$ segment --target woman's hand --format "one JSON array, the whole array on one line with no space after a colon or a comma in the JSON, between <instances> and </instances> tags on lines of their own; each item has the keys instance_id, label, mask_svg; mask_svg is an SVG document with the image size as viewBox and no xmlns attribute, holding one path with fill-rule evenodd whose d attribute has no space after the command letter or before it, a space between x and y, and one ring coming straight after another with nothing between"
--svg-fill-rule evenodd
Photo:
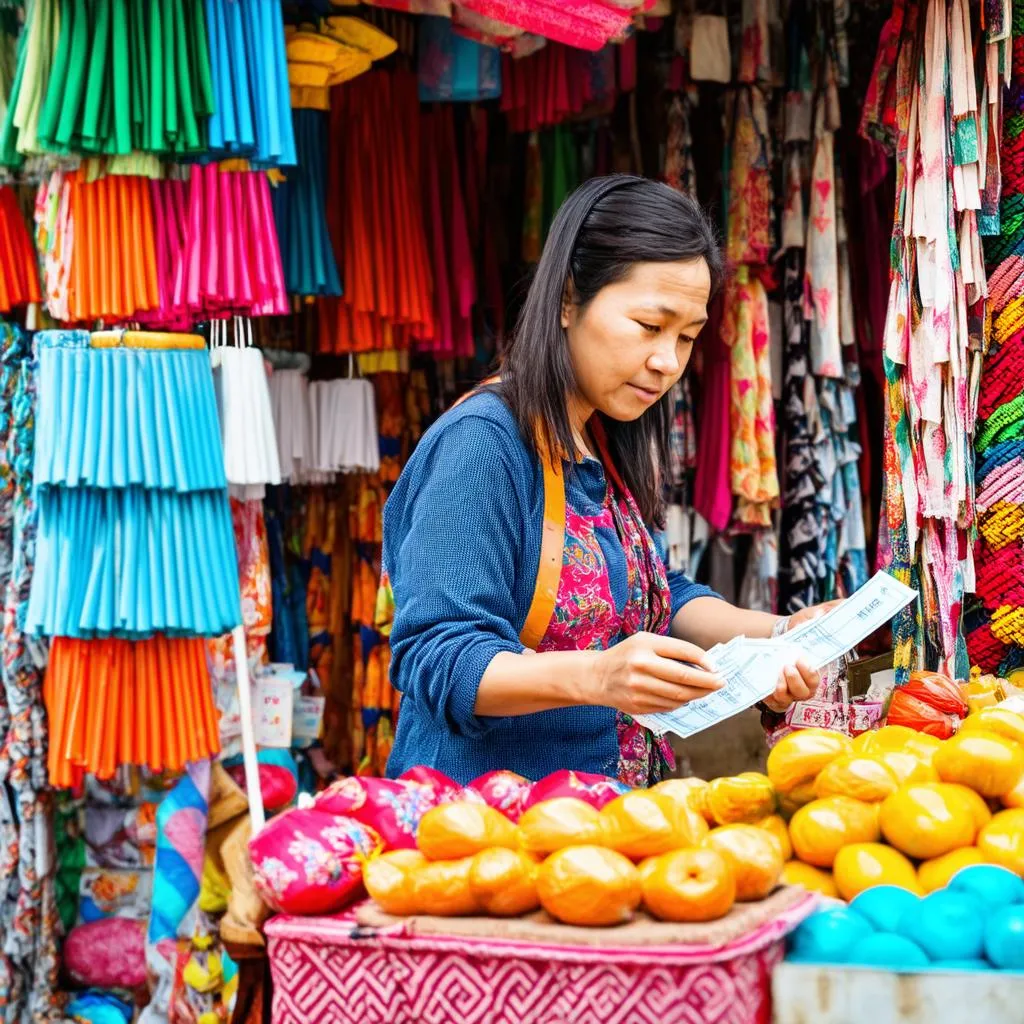
<instances>
[{"instance_id":1,"label":"woman's hand","mask_svg":"<svg viewBox=\"0 0 1024 1024\"><path fill-rule=\"evenodd\" d=\"M639 632L600 654L591 703L614 708L631 716L636 716L674 710L692 700L699 699L724 685L724 680L716 674L702 649L692 644L670 637Z\"/></svg>"},{"instance_id":2,"label":"woman's hand","mask_svg":"<svg viewBox=\"0 0 1024 1024\"><path fill-rule=\"evenodd\" d=\"M777 713L785 712L793 703L811 698L816 692L821 682L819 673L808 665L803 659L798 659L795 664L783 669L774 694L763 702L769 709ZM787 632L797 627L822 616L841 603L839 599L799 610L788 618L783 632Z\"/></svg>"}]
</instances>

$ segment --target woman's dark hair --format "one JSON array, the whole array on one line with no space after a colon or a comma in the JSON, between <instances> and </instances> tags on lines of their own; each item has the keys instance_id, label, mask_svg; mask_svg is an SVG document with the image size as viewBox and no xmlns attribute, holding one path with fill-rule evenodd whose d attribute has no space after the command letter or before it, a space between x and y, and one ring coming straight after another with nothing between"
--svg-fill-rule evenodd
<instances>
[{"instance_id":1,"label":"woman's dark hair","mask_svg":"<svg viewBox=\"0 0 1024 1024\"><path fill-rule=\"evenodd\" d=\"M710 273L713 294L722 280L723 261L715 228L697 201L661 183L640 177L619 175L589 179L564 202L554 219L501 370L501 382L495 388L512 409L527 446L536 451L536 429L551 451L575 452L566 399L577 387L561 315L566 292L583 309L603 288L625 278L636 263L705 260ZM668 395L634 422L618 422L602 416L611 458L649 524L661 524L663 505L659 468L666 465L672 396Z\"/></svg>"}]
</instances>

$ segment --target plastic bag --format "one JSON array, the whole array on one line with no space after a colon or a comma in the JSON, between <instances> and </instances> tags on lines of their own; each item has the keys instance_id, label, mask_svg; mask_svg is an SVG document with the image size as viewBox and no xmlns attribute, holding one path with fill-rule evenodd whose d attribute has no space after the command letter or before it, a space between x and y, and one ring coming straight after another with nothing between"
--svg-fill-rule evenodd
<instances>
[{"instance_id":1,"label":"plastic bag","mask_svg":"<svg viewBox=\"0 0 1024 1024\"><path fill-rule=\"evenodd\" d=\"M923 733L946 739L954 734L959 720L956 716L942 713L919 699L906 692L904 688L897 688L892 696L887 714L887 724L902 725Z\"/></svg>"},{"instance_id":2,"label":"plastic bag","mask_svg":"<svg viewBox=\"0 0 1024 1024\"><path fill-rule=\"evenodd\" d=\"M492 848L480 852L473 859L469 877L470 887L477 902L486 913L505 917L518 916L536 910L540 905L536 886L539 863L525 852L499 848Z\"/></svg>"},{"instance_id":3,"label":"plastic bag","mask_svg":"<svg viewBox=\"0 0 1024 1024\"><path fill-rule=\"evenodd\" d=\"M998 734L1016 743L1024 749L1024 716L1010 710L1000 707L982 708L978 713L969 715L963 722L959 733L978 731L984 731Z\"/></svg>"},{"instance_id":4,"label":"plastic bag","mask_svg":"<svg viewBox=\"0 0 1024 1024\"><path fill-rule=\"evenodd\" d=\"M880 838L877 806L843 796L830 796L810 803L799 809L790 822L789 831L795 853L800 860L818 867L831 868L838 852L842 847L854 843L876 842Z\"/></svg>"},{"instance_id":5,"label":"plastic bag","mask_svg":"<svg viewBox=\"0 0 1024 1024\"><path fill-rule=\"evenodd\" d=\"M788 861L792 857L793 851L787 823L780 815L770 815L762 819L751 823L767 832L777 840L784 860Z\"/></svg>"},{"instance_id":6,"label":"plastic bag","mask_svg":"<svg viewBox=\"0 0 1024 1024\"><path fill-rule=\"evenodd\" d=\"M983 853L976 847L965 847L951 852L939 857L923 861L918 867L918 879L922 890L927 893L945 888L956 873L965 867L986 862Z\"/></svg>"},{"instance_id":7,"label":"plastic bag","mask_svg":"<svg viewBox=\"0 0 1024 1024\"><path fill-rule=\"evenodd\" d=\"M610 777L568 770L559 770L533 784L527 797L523 802L524 811L538 803L558 797L574 797L592 805L598 810L630 789L628 785Z\"/></svg>"},{"instance_id":8,"label":"plastic bag","mask_svg":"<svg viewBox=\"0 0 1024 1024\"><path fill-rule=\"evenodd\" d=\"M469 792L445 774L433 768L421 765L413 767L401 775L398 781L413 782L428 787L434 794L438 804L465 801L476 802L476 794Z\"/></svg>"},{"instance_id":9,"label":"plastic bag","mask_svg":"<svg viewBox=\"0 0 1024 1024\"><path fill-rule=\"evenodd\" d=\"M838 758L825 767L819 774L815 783L815 793L818 798L843 795L868 803L879 802L895 792L900 782L893 770L878 756L852 754Z\"/></svg>"},{"instance_id":10,"label":"plastic bag","mask_svg":"<svg viewBox=\"0 0 1024 1024\"><path fill-rule=\"evenodd\" d=\"M847 901L851 900L861 892L878 885L892 885L920 894L920 885L912 862L898 850L880 843L862 843L845 846L837 853L833 867L833 877L840 896Z\"/></svg>"},{"instance_id":11,"label":"plastic bag","mask_svg":"<svg viewBox=\"0 0 1024 1024\"><path fill-rule=\"evenodd\" d=\"M711 831L704 844L720 853L731 867L736 883L736 900L743 902L764 899L777 886L784 864L784 860L777 840L764 830L752 825L736 824L722 826Z\"/></svg>"},{"instance_id":12,"label":"plastic bag","mask_svg":"<svg viewBox=\"0 0 1024 1024\"><path fill-rule=\"evenodd\" d=\"M537 889L542 906L551 916L564 923L580 926L607 926L628 922L641 901L640 877L636 868L628 858L612 850L595 846L576 846L563 849L553 854L542 864L538 874Z\"/></svg>"},{"instance_id":13,"label":"plastic bag","mask_svg":"<svg viewBox=\"0 0 1024 1024\"><path fill-rule=\"evenodd\" d=\"M368 777L347 777L332 783L314 798L314 807L325 812L350 817L369 825L379 834L389 849L416 849L416 832L422 815L443 802L440 791L432 784L417 781L384 779Z\"/></svg>"},{"instance_id":14,"label":"plastic bag","mask_svg":"<svg viewBox=\"0 0 1024 1024\"><path fill-rule=\"evenodd\" d=\"M686 803L693 809L702 815L709 824L715 824L708 806L707 797L710 785L707 781L693 777L668 779L653 787L652 791L666 795L675 800Z\"/></svg>"},{"instance_id":15,"label":"plastic bag","mask_svg":"<svg viewBox=\"0 0 1024 1024\"><path fill-rule=\"evenodd\" d=\"M739 775L718 778L710 782L706 794L706 805L714 823L720 825L735 823L752 823L773 813L776 806L775 789L766 775L756 772L746 772Z\"/></svg>"},{"instance_id":16,"label":"plastic bag","mask_svg":"<svg viewBox=\"0 0 1024 1024\"><path fill-rule=\"evenodd\" d=\"M520 838L523 849L532 854L546 856L568 846L579 845L604 845L604 833L601 815L592 805L572 797L560 797L537 804L525 811L519 819Z\"/></svg>"},{"instance_id":17,"label":"plastic bag","mask_svg":"<svg viewBox=\"0 0 1024 1024\"><path fill-rule=\"evenodd\" d=\"M363 879L365 888L370 896L384 912L396 916L409 916L420 912L415 897L415 873L428 863L421 853L415 850L402 849L384 853L367 861L363 868Z\"/></svg>"},{"instance_id":18,"label":"plastic bag","mask_svg":"<svg viewBox=\"0 0 1024 1024\"><path fill-rule=\"evenodd\" d=\"M730 911L735 901L736 885L732 870L721 854L709 848L674 851L646 861L641 876L644 907L654 916L663 920L677 922L704 922L719 919Z\"/></svg>"},{"instance_id":19,"label":"plastic bag","mask_svg":"<svg viewBox=\"0 0 1024 1024\"><path fill-rule=\"evenodd\" d=\"M1009 809L996 814L982 830L978 838L978 846L988 862L1007 868L1024 879L1024 809Z\"/></svg>"},{"instance_id":20,"label":"plastic bag","mask_svg":"<svg viewBox=\"0 0 1024 1024\"><path fill-rule=\"evenodd\" d=\"M984 797L995 798L1012 789L1024 774L1024 748L1013 741L995 733L977 730L963 732L949 739L935 755L933 763L943 781L968 786Z\"/></svg>"},{"instance_id":21,"label":"plastic bag","mask_svg":"<svg viewBox=\"0 0 1024 1024\"><path fill-rule=\"evenodd\" d=\"M604 844L620 853L637 861L686 847L697 846L708 833L708 825L697 812L661 793L637 790L623 795L607 805L600 811L604 835Z\"/></svg>"},{"instance_id":22,"label":"plastic bag","mask_svg":"<svg viewBox=\"0 0 1024 1024\"><path fill-rule=\"evenodd\" d=\"M473 893L470 883L470 877L473 861L472 856L456 860L430 861L411 871L413 882L413 900L419 909L418 913L434 916L465 916L479 913L481 909Z\"/></svg>"},{"instance_id":23,"label":"plastic bag","mask_svg":"<svg viewBox=\"0 0 1024 1024\"><path fill-rule=\"evenodd\" d=\"M948 677L938 672L922 671L910 672L909 681L902 687L902 691L920 700L940 712L962 718L968 714L968 705L958 684Z\"/></svg>"},{"instance_id":24,"label":"plastic bag","mask_svg":"<svg viewBox=\"0 0 1024 1024\"><path fill-rule=\"evenodd\" d=\"M767 774L776 790L797 802L807 802L813 798L813 783L820 771L838 757L852 752L852 742L848 737L823 729L814 728L798 730L784 737L770 752L767 761ZM797 795L798 787L802 791Z\"/></svg>"},{"instance_id":25,"label":"plastic bag","mask_svg":"<svg viewBox=\"0 0 1024 1024\"><path fill-rule=\"evenodd\" d=\"M294 914L328 914L341 910L361 892L363 863L380 847L380 839L373 829L350 818L327 814L314 808L296 809L285 812L270 820L248 844L256 890L270 907L280 912Z\"/></svg>"},{"instance_id":26,"label":"plastic bag","mask_svg":"<svg viewBox=\"0 0 1024 1024\"><path fill-rule=\"evenodd\" d=\"M499 812L484 804L460 802L447 804L434 808L423 815L417 833L417 847L428 860L455 860L473 856L482 850L491 847L519 848L519 833L517 827Z\"/></svg>"},{"instance_id":27,"label":"plastic bag","mask_svg":"<svg viewBox=\"0 0 1024 1024\"><path fill-rule=\"evenodd\" d=\"M909 856L921 859L931 859L962 847L973 845L978 829L973 808L955 788L941 783L920 783L903 786L881 804L880 824L883 835L892 846Z\"/></svg>"},{"instance_id":28,"label":"plastic bag","mask_svg":"<svg viewBox=\"0 0 1024 1024\"><path fill-rule=\"evenodd\" d=\"M484 802L502 813L512 821L517 822L522 814L524 803L529 794L532 785L529 780L513 772L505 770L498 770L487 773L471 782L467 788L481 796Z\"/></svg>"},{"instance_id":29,"label":"plastic bag","mask_svg":"<svg viewBox=\"0 0 1024 1024\"><path fill-rule=\"evenodd\" d=\"M797 860L789 860L784 864L781 880L784 884L798 886L825 896L835 898L839 895L832 873Z\"/></svg>"}]
</instances>

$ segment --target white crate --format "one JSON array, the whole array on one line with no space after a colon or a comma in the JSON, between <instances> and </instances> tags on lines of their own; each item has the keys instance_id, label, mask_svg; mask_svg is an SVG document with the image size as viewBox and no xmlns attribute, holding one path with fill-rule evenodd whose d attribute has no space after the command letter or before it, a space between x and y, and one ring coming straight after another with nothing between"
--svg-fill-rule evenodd
<instances>
[{"instance_id":1,"label":"white crate","mask_svg":"<svg viewBox=\"0 0 1024 1024\"><path fill-rule=\"evenodd\" d=\"M989 972L950 971L900 974L869 968L802 964L783 962L773 972L772 991L774 1024L1022 1024L1024 1020L1024 974L993 971Z\"/></svg>"}]
</instances>

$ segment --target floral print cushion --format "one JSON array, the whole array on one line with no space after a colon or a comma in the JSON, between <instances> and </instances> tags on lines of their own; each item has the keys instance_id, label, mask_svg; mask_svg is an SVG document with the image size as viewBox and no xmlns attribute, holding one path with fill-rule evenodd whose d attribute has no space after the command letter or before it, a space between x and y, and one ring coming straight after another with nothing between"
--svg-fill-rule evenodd
<instances>
[{"instance_id":1,"label":"floral print cushion","mask_svg":"<svg viewBox=\"0 0 1024 1024\"><path fill-rule=\"evenodd\" d=\"M256 889L271 908L280 912L302 915L330 914L342 909L362 892L362 865L381 845L381 839L372 828L361 822L314 808L289 810L270 821L249 843Z\"/></svg>"},{"instance_id":2,"label":"floral print cushion","mask_svg":"<svg viewBox=\"0 0 1024 1024\"><path fill-rule=\"evenodd\" d=\"M532 786L529 780L509 770L498 770L489 772L472 781L467 788L471 792L479 795L488 805L502 813L512 821L517 823L524 809L523 805L530 793Z\"/></svg>"}]
</instances>

